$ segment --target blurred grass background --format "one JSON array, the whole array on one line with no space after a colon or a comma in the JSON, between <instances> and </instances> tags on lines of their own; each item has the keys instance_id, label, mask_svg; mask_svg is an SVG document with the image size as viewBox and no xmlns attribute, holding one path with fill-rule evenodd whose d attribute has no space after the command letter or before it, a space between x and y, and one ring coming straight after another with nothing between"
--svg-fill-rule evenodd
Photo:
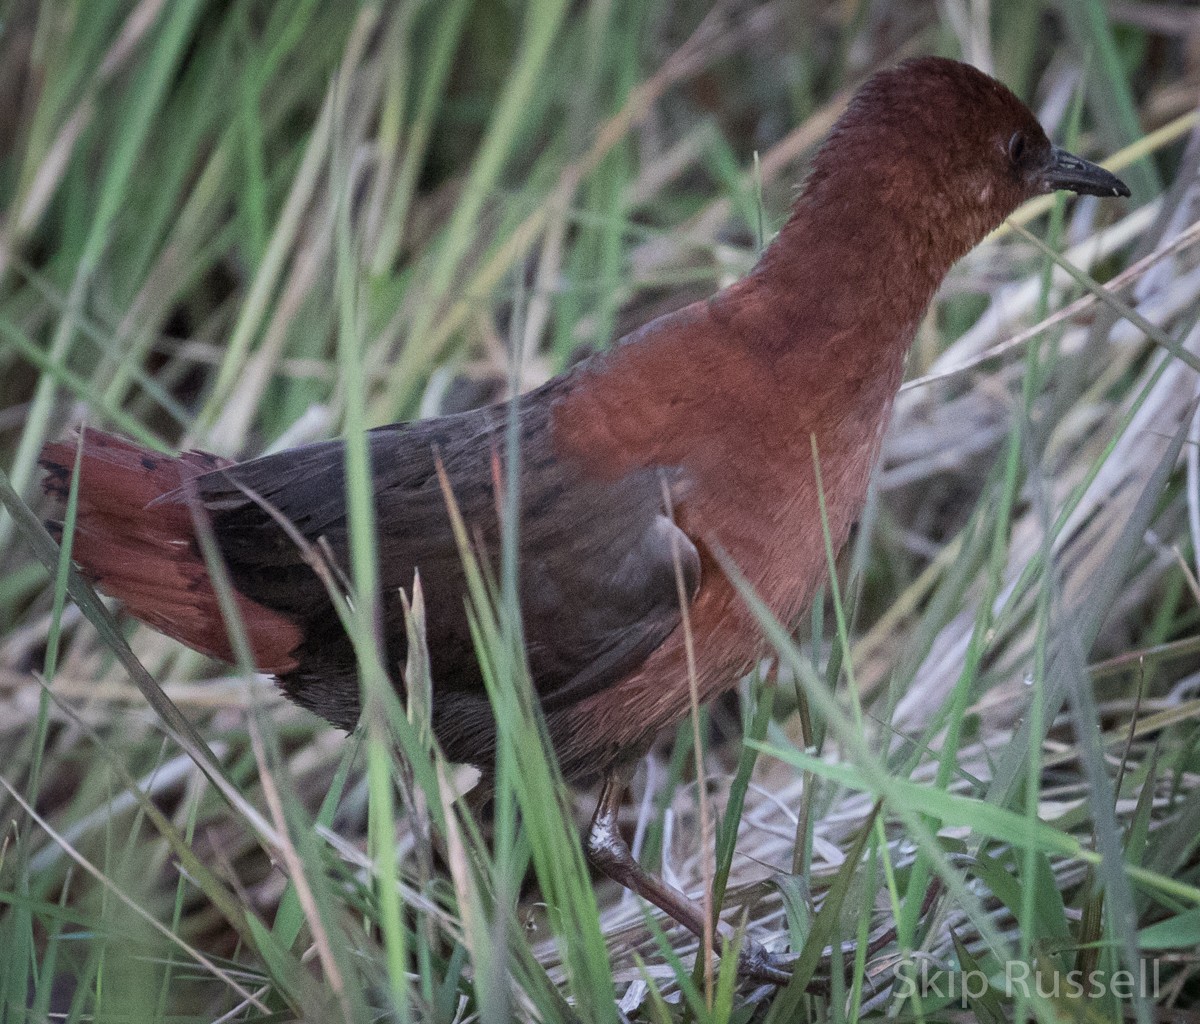
<instances>
[{"instance_id":1,"label":"blurred grass background","mask_svg":"<svg viewBox=\"0 0 1200 1024\"><path fill-rule=\"evenodd\" d=\"M43 1021L514 1020L1192 1019L1200 993L1200 583L1200 465L1195 372L1163 346L1200 353L1197 187L1200 14L1191 2L852 0L705 4L673 0L379 3L9 2L0 9L0 478L0 782L0 1001L6 1019ZM781 222L811 154L854 87L875 68L920 52L963 57L998 75L1035 107L1054 140L1118 168L1135 192L1125 204L1056 199L1015 217L1089 277L1070 273L1018 229L1002 231L957 267L919 333L868 512L827 596L793 637L778 632L777 689L752 680L704 714L699 760L690 723L655 749L632 792L626 822L641 862L695 893L716 876L730 923L809 956L854 938L860 943L780 992L737 981L727 965L692 970L696 941L586 874L576 839L593 795L563 793L531 737L511 619L480 590L481 642L507 739L494 808L483 817L450 798L471 781L430 749L419 709L380 699L371 728L351 740L278 699L269 683L206 660L119 617L114 623L39 560L37 450L84 420L156 444L249 455L389 420L467 408L531 385L652 317L738 278ZM995 984L954 998L904 983L917 968L979 971ZM1131 998L1070 989L1071 972L1103 980L1147 964ZM1002 986L1011 963L1033 966L1041 985ZM898 937L867 958L864 941L896 920ZM812 973L828 977L821 995L802 991ZM943 893L921 908L930 877Z\"/></svg>"}]
</instances>

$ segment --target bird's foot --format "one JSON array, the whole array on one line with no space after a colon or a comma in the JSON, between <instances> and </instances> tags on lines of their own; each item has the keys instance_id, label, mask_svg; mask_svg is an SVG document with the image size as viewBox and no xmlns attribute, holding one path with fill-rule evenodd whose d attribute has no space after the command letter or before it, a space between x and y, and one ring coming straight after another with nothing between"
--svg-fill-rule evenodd
<instances>
[{"instance_id":1,"label":"bird's foot","mask_svg":"<svg viewBox=\"0 0 1200 1024\"><path fill-rule=\"evenodd\" d=\"M764 983L778 985L788 984L792 979L799 954L771 953L755 940L745 937L739 957L739 973ZM828 993L831 983L830 972L833 968L834 960L833 950L826 950L817 966L818 973L811 977L806 987L810 993L823 994ZM866 944L865 953L867 959L872 958L897 938L897 927L894 923L878 931ZM928 915L942 890L942 880L935 878L927 887L919 913L921 919ZM857 942L842 943L840 951L848 969L858 950Z\"/></svg>"},{"instance_id":2,"label":"bird's foot","mask_svg":"<svg viewBox=\"0 0 1200 1024\"><path fill-rule=\"evenodd\" d=\"M739 957L739 973L760 982L777 985L785 985L790 982L798 956L794 954L773 953L754 940L745 938Z\"/></svg>"}]
</instances>

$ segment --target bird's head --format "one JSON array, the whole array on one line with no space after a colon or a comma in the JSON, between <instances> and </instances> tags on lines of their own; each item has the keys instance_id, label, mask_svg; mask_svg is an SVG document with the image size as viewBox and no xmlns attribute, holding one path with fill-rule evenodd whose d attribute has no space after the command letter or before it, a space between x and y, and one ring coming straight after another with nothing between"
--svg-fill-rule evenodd
<instances>
[{"instance_id":1,"label":"bird's head","mask_svg":"<svg viewBox=\"0 0 1200 1024\"><path fill-rule=\"evenodd\" d=\"M956 259L1029 198L1060 189L1096 196L1129 196L1129 188L1111 172L1054 146L1029 108L1001 83L970 65L942 58L924 56L875 74L854 96L817 157L805 195L839 209L871 209L876 217L908 217L941 239Z\"/></svg>"}]
</instances>

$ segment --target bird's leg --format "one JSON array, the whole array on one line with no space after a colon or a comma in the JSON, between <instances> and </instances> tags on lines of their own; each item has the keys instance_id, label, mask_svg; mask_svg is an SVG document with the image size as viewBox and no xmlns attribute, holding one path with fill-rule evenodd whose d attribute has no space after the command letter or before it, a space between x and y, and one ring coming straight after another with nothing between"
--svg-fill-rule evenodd
<instances>
[{"instance_id":1,"label":"bird's leg","mask_svg":"<svg viewBox=\"0 0 1200 1024\"><path fill-rule=\"evenodd\" d=\"M634 858L619 829L618 816L622 796L633 768L624 765L605 776L597 805L585 840L585 849L589 862L599 871L660 909L703 941L705 930L705 917L701 906L678 889L642 868ZM790 971L775 964L771 955L760 944L744 936L741 945L738 970L757 979L777 984L784 984L790 979ZM718 953L725 955L730 940L728 926L722 925L718 941Z\"/></svg>"},{"instance_id":2,"label":"bird's leg","mask_svg":"<svg viewBox=\"0 0 1200 1024\"><path fill-rule=\"evenodd\" d=\"M590 863L599 871L660 909L703 941L705 920L702 908L683 892L642 868L634 858L619 829L618 814L622 797L632 771L632 766L622 766L605 776L596 808L585 840L585 851ZM780 985L790 982L798 954L783 955L770 953L759 943L746 936L742 940L738 972L762 982ZM868 940L866 954L869 959L897 938L897 930L894 923ZM924 894L920 917L929 912L941 891L940 879L934 879ZM718 953L726 954L731 937L729 926L719 922ZM807 989L814 992L829 991L829 978L817 975L811 981ZM858 945L852 941L841 945L842 955L853 957ZM833 956L832 950L822 958L821 965L832 966Z\"/></svg>"}]
</instances>

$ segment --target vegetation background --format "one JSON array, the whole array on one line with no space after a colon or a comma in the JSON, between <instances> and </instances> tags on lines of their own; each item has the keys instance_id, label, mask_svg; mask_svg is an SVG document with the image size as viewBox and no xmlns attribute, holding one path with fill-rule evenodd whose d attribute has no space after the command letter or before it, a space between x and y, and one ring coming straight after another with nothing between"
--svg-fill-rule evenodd
<instances>
[{"instance_id":1,"label":"vegetation background","mask_svg":"<svg viewBox=\"0 0 1200 1024\"><path fill-rule=\"evenodd\" d=\"M1200 428L1197 424L1200 12L1187 0L800 0L706 4L684 0L439 0L393 3L9 0L0 7L0 492L0 1003L7 1021L513 1020L1194 1019L1200 999L1200 584ZM159 445L247 455L396 419L461 409L539 382L585 351L744 274L781 220L812 153L853 88L875 68L921 52L963 57L995 73L1035 106L1054 139L1121 171L1135 191L1131 202L1053 199L1025 210L956 269L920 331L867 515L826 596L793 639L776 629L778 688L751 681L653 751L625 812L640 860L691 891L725 893L725 921L802 955L795 983L778 991L741 982L694 941L586 873L576 837L592 796L562 792L529 718L509 604L479 587L480 644L506 737L495 805L483 816L450 798L471 781L431 749L420 699L400 708L367 663L372 725L351 740L280 700L268 682L204 659L107 611L66 569L42 530L36 458L41 444L83 421ZM1069 974L1101 983L1146 962L1148 984L1080 996ZM993 979L949 999L946 968ZM1003 987L1010 964L1029 965L1040 984ZM904 981L921 965L933 982L922 994Z\"/></svg>"}]
</instances>

